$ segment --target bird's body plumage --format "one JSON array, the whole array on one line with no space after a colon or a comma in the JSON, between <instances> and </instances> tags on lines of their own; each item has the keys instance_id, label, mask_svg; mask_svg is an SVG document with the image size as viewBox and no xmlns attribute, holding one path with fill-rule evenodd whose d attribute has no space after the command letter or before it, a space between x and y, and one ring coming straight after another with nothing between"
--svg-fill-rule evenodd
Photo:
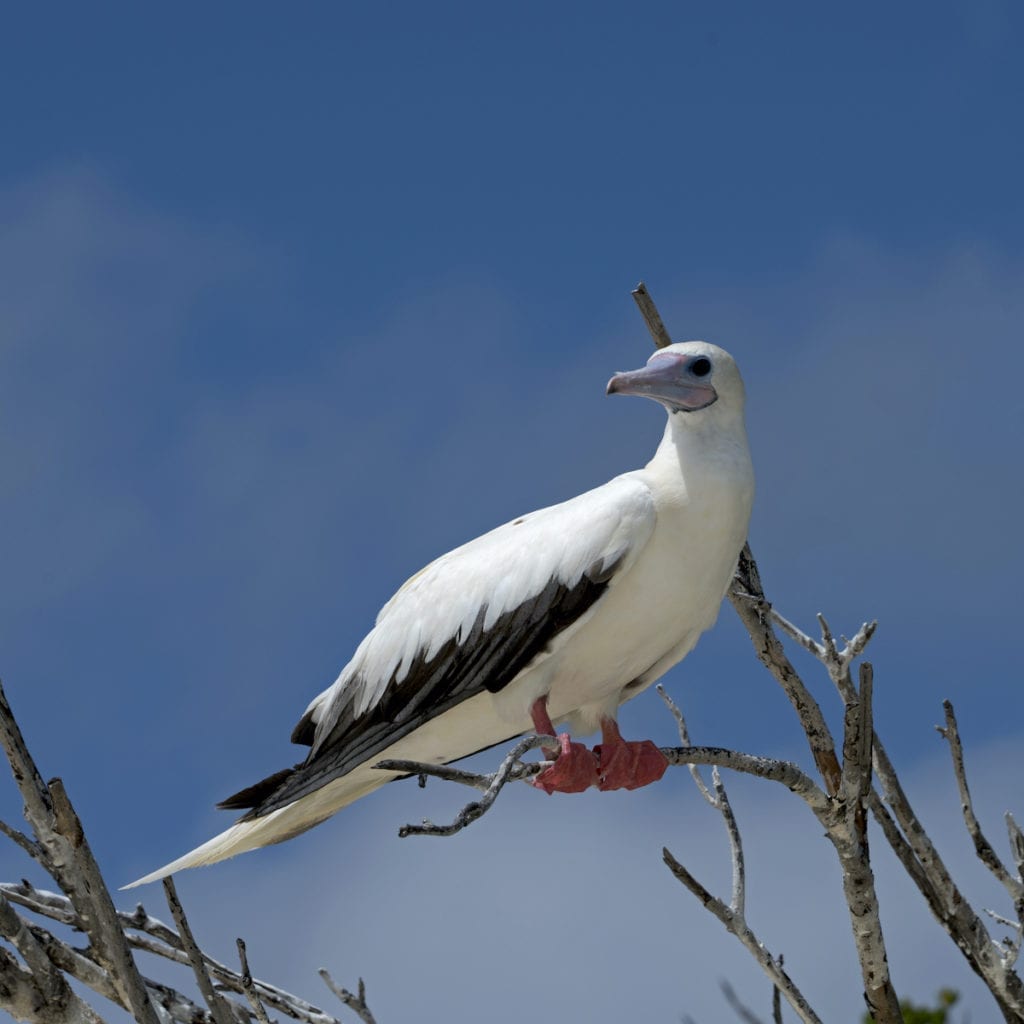
<instances>
[{"instance_id":1,"label":"bird's body plumage","mask_svg":"<svg viewBox=\"0 0 1024 1024\"><path fill-rule=\"evenodd\" d=\"M706 409L671 411L662 442L649 465L562 503L519 517L437 559L407 581L379 613L375 625L334 684L311 702L292 737L311 746L306 761L231 797L224 806L250 809L238 823L202 846L135 884L293 837L397 776L372 767L387 758L446 764L530 730L533 702L545 697L551 719L587 734L683 658L716 618L747 532L754 480L743 426L743 385L729 355L714 346L693 342L662 349L681 358L712 360L717 391Z\"/></svg>"}]
</instances>

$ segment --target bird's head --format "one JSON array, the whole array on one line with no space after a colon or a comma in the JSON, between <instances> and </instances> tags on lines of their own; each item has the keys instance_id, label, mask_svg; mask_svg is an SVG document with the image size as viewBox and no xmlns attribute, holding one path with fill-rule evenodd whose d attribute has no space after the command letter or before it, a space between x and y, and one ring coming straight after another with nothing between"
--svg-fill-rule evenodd
<instances>
[{"instance_id":1,"label":"bird's head","mask_svg":"<svg viewBox=\"0 0 1024 1024\"><path fill-rule=\"evenodd\" d=\"M614 374L607 386L607 393L645 396L658 401L672 414L689 415L720 403L723 411L742 411L744 399L744 388L738 369L731 356L721 348L701 340L672 344L657 350L643 368Z\"/></svg>"}]
</instances>

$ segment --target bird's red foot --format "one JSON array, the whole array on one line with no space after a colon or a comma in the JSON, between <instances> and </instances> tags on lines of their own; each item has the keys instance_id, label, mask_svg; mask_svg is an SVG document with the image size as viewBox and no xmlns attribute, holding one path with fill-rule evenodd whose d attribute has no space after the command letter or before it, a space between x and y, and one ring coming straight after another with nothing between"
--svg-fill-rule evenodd
<instances>
[{"instance_id":1,"label":"bird's red foot","mask_svg":"<svg viewBox=\"0 0 1024 1024\"><path fill-rule=\"evenodd\" d=\"M650 784L662 778L668 766L668 761L652 741L624 741L616 723L610 719L602 722L602 743L595 748L599 762L597 786L603 791L625 788L631 790Z\"/></svg>"},{"instance_id":2,"label":"bird's red foot","mask_svg":"<svg viewBox=\"0 0 1024 1024\"><path fill-rule=\"evenodd\" d=\"M576 793L598 784L598 760L596 754L581 744L572 742L566 733L557 736L559 750L554 755L555 763L532 779L532 785L550 794L554 792ZM538 735L550 735L554 740L555 730L547 711L547 697L540 697L531 708L531 716Z\"/></svg>"},{"instance_id":3,"label":"bird's red foot","mask_svg":"<svg viewBox=\"0 0 1024 1024\"><path fill-rule=\"evenodd\" d=\"M535 777L531 784L550 794L555 792L572 793L581 792L598 783L598 760L595 754L583 744L572 742L567 734L563 733L557 737L560 749L553 764Z\"/></svg>"}]
</instances>

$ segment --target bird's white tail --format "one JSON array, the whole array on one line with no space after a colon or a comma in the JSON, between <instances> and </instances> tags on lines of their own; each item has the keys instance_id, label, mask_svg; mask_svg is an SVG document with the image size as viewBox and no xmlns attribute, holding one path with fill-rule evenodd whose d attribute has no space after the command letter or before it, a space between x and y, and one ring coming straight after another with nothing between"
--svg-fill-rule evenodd
<instances>
[{"instance_id":1,"label":"bird's white tail","mask_svg":"<svg viewBox=\"0 0 1024 1024\"><path fill-rule=\"evenodd\" d=\"M195 849L153 872L123 887L128 889L159 880L184 869L213 864L247 851L285 841L315 826L342 808L396 777L394 773L363 767L335 780L322 788L266 815L250 820L241 820Z\"/></svg>"}]
</instances>

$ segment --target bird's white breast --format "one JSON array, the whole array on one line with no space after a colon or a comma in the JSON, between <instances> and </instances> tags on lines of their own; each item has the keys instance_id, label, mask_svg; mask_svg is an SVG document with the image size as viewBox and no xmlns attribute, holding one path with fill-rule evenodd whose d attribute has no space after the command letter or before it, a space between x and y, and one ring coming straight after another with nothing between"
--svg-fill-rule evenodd
<instances>
[{"instance_id":1,"label":"bird's white breast","mask_svg":"<svg viewBox=\"0 0 1024 1024\"><path fill-rule=\"evenodd\" d=\"M704 450L699 444L686 451L664 443L648 467L633 474L651 488L657 514L656 527L631 567L614 578L607 593L589 614L554 643L552 656L527 672L495 698L502 717L529 727L528 708L537 697L548 692L550 717L567 721L573 732L588 733L597 728L601 717L614 713L619 704L642 691L690 651L701 634L714 623L747 533L753 494L753 476L744 436L734 442L727 438Z\"/></svg>"}]
</instances>

